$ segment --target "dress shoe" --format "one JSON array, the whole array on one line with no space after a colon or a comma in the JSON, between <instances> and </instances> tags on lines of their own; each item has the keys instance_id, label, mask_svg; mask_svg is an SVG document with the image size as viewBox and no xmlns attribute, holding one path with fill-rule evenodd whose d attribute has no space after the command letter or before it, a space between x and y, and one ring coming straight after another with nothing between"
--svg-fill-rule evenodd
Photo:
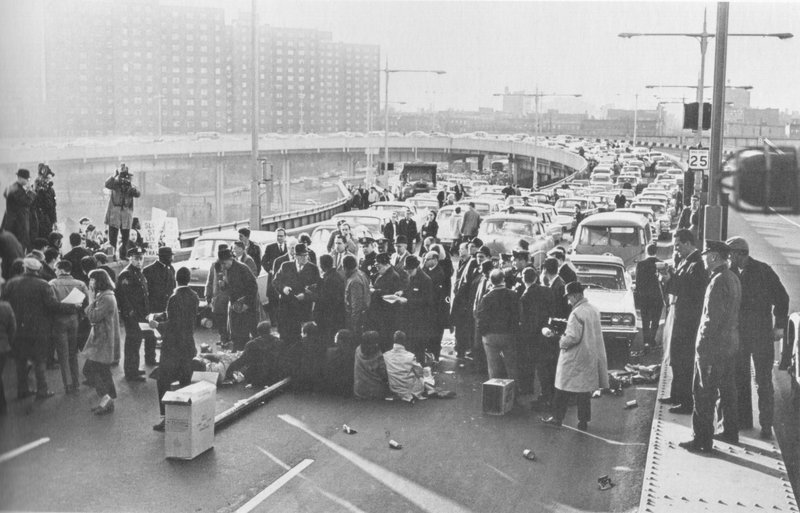
<instances>
[{"instance_id":1,"label":"dress shoe","mask_svg":"<svg viewBox=\"0 0 800 513\"><path fill-rule=\"evenodd\" d=\"M55 392L49 390L45 390L45 391L36 393L36 399L38 400L42 400L47 399L54 396Z\"/></svg>"},{"instance_id":2,"label":"dress shoe","mask_svg":"<svg viewBox=\"0 0 800 513\"><path fill-rule=\"evenodd\" d=\"M562 422L551 415L550 417L545 418L543 417L540 419L542 423L552 426L556 427L560 427L562 426Z\"/></svg>"},{"instance_id":3,"label":"dress shoe","mask_svg":"<svg viewBox=\"0 0 800 513\"><path fill-rule=\"evenodd\" d=\"M105 407L99 406L95 411L94 409L94 414L99 416L109 414L114 412L114 402L110 400Z\"/></svg>"},{"instance_id":4,"label":"dress shoe","mask_svg":"<svg viewBox=\"0 0 800 513\"><path fill-rule=\"evenodd\" d=\"M584 421L580 421L577 426L577 429L581 431L588 431L588 423Z\"/></svg>"},{"instance_id":5,"label":"dress shoe","mask_svg":"<svg viewBox=\"0 0 800 513\"><path fill-rule=\"evenodd\" d=\"M766 440L770 440L773 438L772 427L770 426L762 426L760 433L760 438Z\"/></svg>"},{"instance_id":6,"label":"dress shoe","mask_svg":"<svg viewBox=\"0 0 800 513\"><path fill-rule=\"evenodd\" d=\"M722 432L714 435L714 439L731 444L735 445L739 443L739 438L737 433Z\"/></svg>"},{"instance_id":7,"label":"dress shoe","mask_svg":"<svg viewBox=\"0 0 800 513\"><path fill-rule=\"evenodd\" d=\"M691 452L706 453L712 453L713 449L712 445L707 445L699 443L697 440L694 439L689 441L679 443L678 445L683 448Z\"/></svg>"},{"instance_id":8,"label":"dress shoe","mask_svg":"<svg viewBox=\"0 0 800 513\"><path fill-rule=\"evenodd\" d=\"M674 405L679 404L671 397L663 397L658 399L659 403L670 405Z\"/></svg>"},{"instance_id":9,"label":"dress shoe","mask_svg":"<svg viewBox=\"0 0 800 513\"><path fill-rule=\"evenodd\" d=\"M151 428L155 431L160 432L164 432L165 430L165 419L160 419L162 420Z\"/></svg>"},{"instance_id":10,"label":"dress shoe","mask_svg":"<svg viewBox=\"0 0 800 513\"><path fill-rule=\"evenodd\" d=\"M129 382L142 382L147 381L145 377L140 375L136 375L134 376L127 376L126 375L125 380Z\"/></svg>"},{"instance_id":11,"label":"dress shoe","mask_svg":"<svg viewBox=\"0 0 800 513\"><path fill-rule=\"evenodd\" d=\"M678 414L691 414L692 412L692 408L681 404L682 405L675 406L671 408L668 409L669 413Z\"/></svg>"}]
</instances>

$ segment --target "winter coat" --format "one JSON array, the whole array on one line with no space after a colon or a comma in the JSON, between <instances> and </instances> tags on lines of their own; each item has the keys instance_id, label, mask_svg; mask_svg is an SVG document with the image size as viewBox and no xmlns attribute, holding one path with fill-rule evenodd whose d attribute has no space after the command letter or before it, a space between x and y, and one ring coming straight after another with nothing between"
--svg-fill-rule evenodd
<instances>
[{"instance_id":1,"label":"winter coat","mask_svg":"<svg viewBox=\"0 0 800 513\"><path fill-rule=\"evenodd\" d=\"M51 184L41 182L37 177L35 191L36 196L33 202L32 208L33 216L31 220L36 222L36 229L32 231L32 237L36 237L47 238L53 230L57 220L57 216L55 192Z\"/></svg>"},{"instance_id":2,"label":"winter coat","mask_svg":"<svg viewBox=\"0 0 800 513\"><path fill-rule=\"evenodd\" d=\"M134 203L134 198L140 197L140 191L134 186L128 182L123 182L118 175L107 178L104 187L110 190L111 194L104 222L106 225L116 227L122 229L130 229L132 226Z\"/></svg>"},{"instance_id":3,"label":"winter coat","mask_svg":"<svg viewBox=\"0 0 800 513\"><path fill-rule=\"evenodd\" d=\"M16 321L13 309L7 301L0 300L0 355L7 353L11 351L11 343L16 332Z\"/></svg>"},{"instance_id":4,"label":"winter coat","mask_svg":"<svg viewBox=\"0 0 800 513\"><path fill-rule=\"evenodd\" d=\"M92 326L90 333L83 352L87 360L91 360L100 363L111 364L114 359L114 347L120 345L120 329L117 302L113 291L106 290L99 293L90 304L86 307L85 312Z\"/></svg>"},{"instance_id":5,"label":"winter coat","mask_svg":"<svg viewBox=\"0 0 800 513\"><path fill-rule=\"evenodd\" d=\"M369 281L363 273L356 269L351 275L346 278L345 289L345 300L346 324L348 329L355 332L360 332L361 326L363 322L363 318L370 305L370 286Z\"/></svg>"},{"instance_id":6,"label":"winter coat","mask_svg":"<svg viewBox=\"0 0 800 513\"><path fill-rule=\"evenodd\" d=\"M227 279L221 269L221 264L215 261L211 266L208 275L204 294L207 302L211 307L213 313L218 314L223 313L227 313L230 296L227 290Z\"/></svg>"},{"instance_id":7,"label":"winter coat","mask_svg":"<svg viewBox=\"0 0 800 513\"><path fill-rule=\"evenodd\" d=\"M148 301L150 313L160 313L165 311L167 306L167 302L175 289L176 285L175 276L175 269L171 264L167 265L158 260L142 269L142 273L146 279L148 292Z\"/></svg>"},{"instance_id":8,"label":"winter coat","mask_svg":"<svg viewBox=\"0 0 800 513\"><path fill-rule=\"evenodd\" d=\"M365 357L360 346L356 350L355 356L354 373L354 385L353 392L354 396L361 399L384 398L388 393L386 364L383 355L378 351L370 358Z\"/></svg>"},{"instance_id":9,"label":"winter coat","mask_svg":"<svg viewBox=\"0 0 800 513\"><path fill-rule=\"evenodd\" d=\"M17 181L8 187L4 194L6 201L6 211L2 223L2 229L13 233L25 250L31 248L31 206L35 198L35 192L31 190L27 191Z\"/></svg>"},{"instance_id":10,"label":"winter coat","mask_svg":"<svg viewBox=\"0 0 800 513\"><path fill-rule=\"evenodd\" d=\"M726 359L730 361L739 350L739 312L741 301L741 288L739 280L726 264L716 268L711 274L711 278L705 292L704 303L696 340L696 358L701 367L705 367Z\"/></svg>"},{"instance_id":11,"label":"winter coat","mask_svg":"<svg viewBox=\"0 0 800 513\"><path fill-rule=\"evenodd\" d=\"M159 322L158 329L162 332L163 341L161 351L161 365L163 366L169 363L183 361L190 361L197 353L193 335L199 300L195 292L187 286L181 286L176 289L167 302L165 315L163 314L156 317Z\"/></svg>"},{"instance_id":12,"label":"winter coat","mask_svg":"<svg viewBox=\"0 0 800 513\"><path fill-rule=\"evenodd\" d=\"M402 345L394 344L392 349L383 354L385 363L389 387L391 391L402 399L408 401L415 397L419 397L424 393L423 372L422 367L416 360L414 354L406 350Z\"/></svg>"},{"instance_id":13,"label":"winter coat","mask_svg":"<svg viewBox=\"0 0 800 513\"><path fill-rule=\"evenodd\" d=\"M670 349L670 362L682 361L694 362L694 351L698 328L700 321L707 282L707 277L704 265L699 251L695 250L682 261L671 278L667 283L667 293L675 295L674 312L673 321L671 326Z\"/></svg>"},{"instance_id":14,"label":"winter coat","mask_svg":"<svg viewBox=\"0 0 800 513\"><path fill-rule=\"evenodd\" d=\"M591 392L599 388L609 388L608 377L607 361L601 326L599 311L584 298L574 305L567 322L567 327L559 342L560 350L556 373L555 385L558 389L569 392Z\"/></svg>"},{"instance_id":15,"label":"winter coat","mask_svg":"<svg viewBox=\"0 0 800 513\"><path fill-rule=\"evenodd\" d=\"M432 331L432 319L434 303L434 297L432 280L422 269L418 269L414 276L409 276L408 283L403 295L407 300L405 307L405 315L400 329L405 332L409 339L417 339L430 336Z\"/></svg>"}]
</instances>

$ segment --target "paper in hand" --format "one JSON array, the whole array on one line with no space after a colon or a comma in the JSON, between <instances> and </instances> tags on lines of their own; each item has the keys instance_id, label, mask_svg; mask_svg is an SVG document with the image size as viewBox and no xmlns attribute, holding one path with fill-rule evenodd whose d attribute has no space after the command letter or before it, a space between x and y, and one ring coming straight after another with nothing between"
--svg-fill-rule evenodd
<instances>
[{"instance_id":1,"label":"paper in hand","mask_svg":"<svg viewBox=\"0 0 800 513\"><path fill-rule=\"evenodd\" d=\"M61 302L66 304L81 305L86 297L86 295L76 288L73 288L71 291Z\"/></svg>"}]
</instances>

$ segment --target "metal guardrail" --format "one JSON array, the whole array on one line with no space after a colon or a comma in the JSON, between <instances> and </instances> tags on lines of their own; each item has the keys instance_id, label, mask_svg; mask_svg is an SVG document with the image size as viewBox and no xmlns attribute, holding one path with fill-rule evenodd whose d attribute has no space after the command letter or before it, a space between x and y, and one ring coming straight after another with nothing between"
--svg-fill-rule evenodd
<instances>
[{"instance_id":1,"label":"metal guardrail","mask_svg":"<svg viewBox=\"0 0 800 513\"><path fill-rule=\"evenodd\" d=\"M262 217L259 229L273 231L280 227L290 230L321 222L328 219L337 213L344 211L349 198L341 198L335 201L306 209L283 212ZM179 239L182 247L188 247L192 245L197 237L206 233L212 233L231 229L250 228L250 220L241 220L216 225L186 230L179 232Z\"/></svg>"}]
</instances>

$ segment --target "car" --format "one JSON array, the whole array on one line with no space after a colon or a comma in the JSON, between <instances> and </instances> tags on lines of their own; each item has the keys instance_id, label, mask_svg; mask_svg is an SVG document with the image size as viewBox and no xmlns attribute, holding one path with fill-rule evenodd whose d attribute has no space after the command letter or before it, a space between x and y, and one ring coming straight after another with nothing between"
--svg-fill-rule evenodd
<instances>
[{"instance_id":1,"label":"car","mask_svg":"<svg viewBox=\"0 0 800 513\"><path fill-rule=\"evenodd\" d=\"M662 173L670 169L679 169L672 161L668 160L662 160L655 163L654 169L656 174Z\"/></svg>"},{"instance_id":2,"label":"car","mask_svg":"<svg viewBox=\"0 0 800 513\"><path fill-rule=\"evenodd\" d=\"M545 192L539 191L528 193L527 197L531 199L531 203L549 203L551 198L549 194Z\"/></svg>"},{"instance_id":3,"label":"car","mask_svg":"<svg viewBox=\"0 0 800 513\"><path fill-rule=\"evenodd\" d=\"M659 230L659 238L667 238L670 236L672 227L672 217L666 205L660 201L654 200L641 200L637 199L631 203L630 208L649 208L653 211Z\"/></svg>"},{"instance_id":4,"label":"car","mask_svg":"<svg viewBox=\"0 0 800 513\"><path fill-rule=\"evenodd\" d=\"M187 268L191 273L189 287L199 295L201 307L206 307L205 296L206 283L211 266L217 261L217 254L220 244L226 244L230 249L239 238L238 230L231 229L222 231L203 233L195 241L188 259L173 264L176 272L182 268ZM271 231L252 230L250 234L250 240L261 248L262 254L267 245L277 241L276 233ZM262 304L267 304L266 292L267 274L260 267L260 262L255 263L261 269L257 279L260 299Z\"/></svg>"},{"instance_id":5,"label":"car","mask_svg":"<svg viewBox=\"0 0 800 513\"><path fill-rule=\"evenodd\" d=\"M585 198L563 198L558 200L555 205L555 209L557 214L555 221L563 227L564 231L570 231L575 225L575 221L574 217L576 204L580 206L582 211L585 215L589 216L597 212L597 208L595 204Z\"/></svg>"},{"instance_id":6,"label":"car","mask_svg":"<svg viewBox=\"0 0 800 513\"><path fill-rule=\"evenodd\" d=\"M633 281L620 257L609 255L573 255L567 258L574 268L579 282L585 286L584 295L588 301L600 311L601 328L607 351L623 351L626 362L630 354L630 349L641 327L641 320L637 314L634 298Z\"/></svg>"},{"instance_id":7,"label":"car","mask_svg":"<svg viewBox=\"0 0 800 513\"><path fill-rule=\"evenodd\" d=\"M310 247L318 257L323 254L329 253L327 246L330 239L330 235L337 230L337 222L331 219L316 225L310 235L312 241ZM351 225L351 232L355 240L367 236L373 236L371 232L365 227L361 225ZM359 251L360 254L360 246Z\"/></svg>"},{"instance_id":8,"label":"car","mask_svg":"<svg viewBox=\"0 0 800 513\"><path fill-rule=\"evenodd\" d=\"M436 212L439 208L439 203L436 197L429 197L417 195L406 199L405 202L414 207L417 213L424 219L428 212L432 211Z\"/></svg>"},{"instance_id":9,"label":"car","mask_svg":"<svg viewBox=\"0 0 800 513\"><path fill-rule=\"evenodd\" d=\"M462 211L466 211L463 209L469 208L469 203L473 203L477 212L483 217L499 212L504 205L502 201L498 201L493 199L479 198L471 198L459 201L456 205L462 206Z\"/></svg>"},{"instance_id":10,"label":"car","mask_svg":"<svg viewBox=\"0 0 800 513\"><path fill-rule=\"evenodd\" d=\"M652 242L652 234L650 223L642 216L638 214L616 211L607 213L601 213L585 218L576 229L575 236L569 249L575 254L585 254L600 255L608 253L620 257L629 273L634 277L636 264L646 257L646 247Z\"/></svg>"},{"instance_id":11,"label":"car","mask_svg":"<svg viewBox=\"0 0 800 513\"><path fill-rule=\"evenodd\" d=\"M383 227L387 221L392 217L390 211L366 210L354 210L356 211L345 212L333 215L331 219L335 222L339 220L346 220L351 227L362 226L366 229L370 236L376 239L383 237Z\"/></svg>"},{"instance_id":12,"label":"car","mask_svg":"<svg viewBox=\"0 0 800 513\"><path fill-rule=\"evenodd\" d=\"M598 186L602 188L601 190L610 190L614 185L613 177L609 174L602 173L600 174L593 174L590 183L590 187Z\"/></svg>"},{"instance_id":13,"label":"car","mask_svg":"<svg viewBox=\"0 0 800 513\"><path fill-rule=\"evenodd\" d=\"M636 208L626 207L624 208L618 208L613 211L617 213L632 213L643 216L649 223L651 230L651 239L656 240L660 237L660 229L656 221L655 215L652 210L646 207L638 207Z\"/></svg>"},{"instance_id":14,"label":"car","mask_svg":"<svg viewBox=\"0 0 800 513\"><path fill-rule=\"evenodd\" d=\"M547 233L553 237L554 243L559 243L563 237L563 229L561 225L555 222L553 218L552 207L548 208L540 205L519 205L517 206L509 206L502 210L506 213L515 213L536 216L542 223Z\"/></svg>"},{"instance_id":15,"label":"car","mask_svg":"<svg viewBox=\"0 0 800 513\"><path fill-rule=\"evenodd\" d=\"M519 241L525 239L529 244L530 260L536 268L540 269L548 251L556 246L553 239L547 232L542 222L536 217L531 215L511 213L496 213L483 219L479 229L478 236L491 251L495 254L509 253L519 247Z\"/></svg>"},{"instance_id":16,"label":"car","mask_svg":"<svg viewBox=\"0 0 800 513\"><path fill-rule=\"evenodd\" d=\"M391 213L396 212L401 218L405 216L406 211L410 209L415 218L417 213L417 206L407 201L378 201L369 206L368 210L382 211Z\"/></svg>"},{"instance_id":17,"label":"car","mask_svg":"<svg viewBox=\"0 0 800 513\"><path fill-rule=\"evenodd\" d=\"M460 239L460 233L455 233L453 229L456 222L456 218L463 218L464 207L461 207L461 212L458 214L455 213L456 205L444 205L438 212L437 216L438 230L437 237L440 243L446 247L452 249L454 244L457 244ZM418 224L418 227L422 226Z\"/></svg>"}]
</instances>

